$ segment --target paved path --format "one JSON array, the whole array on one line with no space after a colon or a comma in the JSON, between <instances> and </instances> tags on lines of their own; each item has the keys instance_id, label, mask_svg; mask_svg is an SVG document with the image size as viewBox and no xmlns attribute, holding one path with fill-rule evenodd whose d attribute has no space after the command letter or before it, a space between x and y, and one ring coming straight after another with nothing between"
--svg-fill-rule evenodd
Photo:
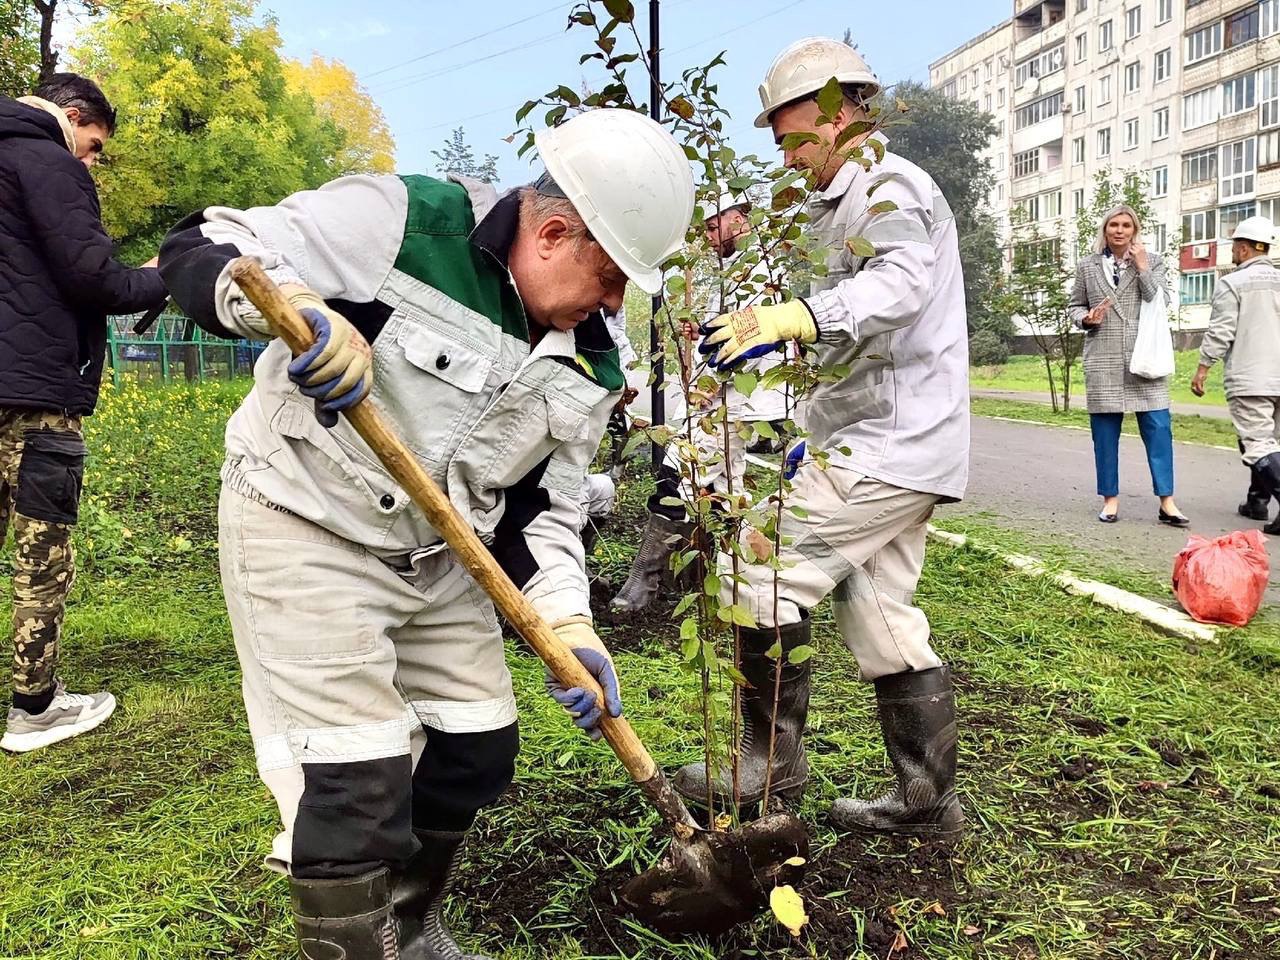
<instances>
[{"instance_id":1,"label":"paved path","mask_svg":"<svg viewBox=\"0 0 1280 960\"><path fill-rule=\"evenodd\" d=\"M1053 401L1047 392L1014 391L980 388L971 389L972 396L994 399L1036 403L1049 405ZM1206 404L1176 402L1171 404L1172 413L1218 419L1229 420L1230 416L1226 407ZM1072 395L1072 409L1084 409L1084 393Z\"/></svg>"},{"instance_id":2,"label":"paved path","mask_svg":"<svg viewBox=\"0 0 1280 960\"><path fill-rule=\"evenodd\" d=\"M1090 434L1084 430L973 417L971 476L965 501L939 508L939 515L990 514L982 519L1024 532L1029 538L1062 543L1076 551L1097 555L1105 565L1149 572L1165 582L1171 574L1173 558L1193 532L1210 538L1229 531L1261 526L1236 515L1236 507L1247 487L1247 473L1234 452L1177 442L1175 452L1176 500L1192 523L1191 527L1179 530L1156 523L1157 501L1150 492L1150 479L1140 438L1121 436L1121 475L1120 522L1108 525L1095 520L1102 501L1097 497ZM1268 537L1273 573L1266 602L1280 604L1280 538ZM1088 567L1077 567L1073 572L1088 577Z\"/></svg>"}]
</instances>

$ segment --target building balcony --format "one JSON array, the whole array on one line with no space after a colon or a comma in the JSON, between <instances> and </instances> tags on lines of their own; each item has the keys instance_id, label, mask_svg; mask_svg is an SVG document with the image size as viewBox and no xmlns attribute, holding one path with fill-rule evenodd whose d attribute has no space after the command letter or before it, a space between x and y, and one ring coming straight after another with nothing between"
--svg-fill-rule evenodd
<instances>
[{"instance_id":1,"label":"building balcony","mask_svg":"<svg viewBox=\"0 0 1280 960\"><path fill-rule=\"evenodd\" d=\"M1012 152L1016 154L1040 146L1057 141L1061 141L1063 137L1063 118L1061 114L1013 133L1011 141Z\"/></svg>"},{"instance_id":2,"label":"building balcony","mask_svg":"<svg viewBox=\"0 0 1280 960\"><path fill-rule=\"evenodd\" d=\"M1182 211L1196 211L1213 207L1217 205L1217 181L1213 180L1182 189L1180 193Z\"/></svg>"},{"instance_id":3,"label":"building balcony","mask_svg":"<svg viewBox=\"0 0 1280 960\"><path fill-rule=\"evenodd\" d=\"M1050 26L1015 41L1013 54L1015 64L1047 48L1065 42L1067 35L1067 24L1064 18Z\"/></svg>"},{"instance_id":4,"label":"building balcony","mask_svg":"<svg viewBox=\"0 0 1280 960\"><path fill-rule=\"evenodd\" d=\"M1060 166L1054 169L1040 172L1011 181L1011 196L1015 201L1042 193L1061 188L1063 184L1063 168Z\"/></svg>"},{"instance_id":5,"label":"building balcony","mask_svg":"<svg viewBox=\"0 0 1280 960\"><path fill-rule=\"evenodd\" d=\"M1055 92L1064 90L1066 83L1066 69L1054 72L1045 77L1029 81L1013 92L1013 105L1015 109L1025 104Z\"/></svg>"},{"instance_id":6,"label":"building balcony","mask_svg":"<svg viewBox=\"0 0 1280 960\"><path fill-rule=\"evenodd\" d=\"M1207 0L1185 10L1185 30L1190 31L1218 19L1222 19L1229 14L1254 4L1258 0Z\"/></svg>"},{"instance_id":7,"label":"building balcony","mask_svg":"<svg viewBox=\"0 0 1280 960\"><path fill-rule=\"evenodd\" d=\"M1259 170L1256 176L1255 187L1256 196L1265 198L1280 194L1280 166Z\"/></svg>"}]
</instances>

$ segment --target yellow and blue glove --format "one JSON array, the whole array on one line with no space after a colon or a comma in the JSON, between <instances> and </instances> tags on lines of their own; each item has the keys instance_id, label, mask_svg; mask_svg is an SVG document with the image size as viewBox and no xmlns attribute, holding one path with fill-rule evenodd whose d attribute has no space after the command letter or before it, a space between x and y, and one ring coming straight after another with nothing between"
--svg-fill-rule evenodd
<instances>
[{"instance_id":1,"label":"yellow and blue glove","mask_svg":"<svg viewBox=\"0 0 1280 960\"><path fill-rule=\"evenodd\" d=\"M746 360L758 357L779 349L790 339L812 344L818 337L818 330L812 313L803 300L793 300L782 304L750 306L742 310L720 315L701 325L703 338L698 348L703 355L715 354L708 362L711 367L721 370L728 369Z\"/></svg>"},{"instance_id":2,"label":"yellow and blue glove","mask_svg":"<svg viewBox=\"0 0 1280 960\"><path fill-rule=\"evenodd\" d=\"M584 730L592 740L598 740L604 735L599 725L605 711L614 718L621 716L623 709L617 676L610 654L593 629L590 617L574 616L551 624L553 630L600 685L604 696L604 703L598 703L595 693L579 687L566 688L547 668L546 675L546 688L548 693L569 712L575 725Z\"/></svg>"},{"instance_id":3,"label":"yellow and blue glove","mask_svg":"<svg viewBox=\"0 0 1280 960\"><path fill-rule=\"evenodd\" d=\"M290 363L287 371L290 379L301 386L301 393L315 400L317 418L324 427L336 426L339 412L349 409L368 395L372 386L372 351L365 339L346 318L329 308L317 294L305 288L290 285L283 288L290 302L297 308L316 336L313 346Z\"/></svg>"}]
</instances>

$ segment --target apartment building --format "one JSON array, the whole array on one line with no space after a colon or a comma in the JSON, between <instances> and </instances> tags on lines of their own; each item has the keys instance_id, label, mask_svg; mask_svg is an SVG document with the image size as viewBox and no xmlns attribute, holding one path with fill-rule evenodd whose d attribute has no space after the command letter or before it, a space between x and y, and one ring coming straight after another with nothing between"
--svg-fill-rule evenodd
<instances>
[{"instance_id":1,"label":"apartment building","mask_svg":"<svg viewBox=\"0 0 1280 960\"><path fill-rule=\"evenodd\" d=\"M1149 243L1177 268L1183 328L1203 328L1217 277L1230 268L1230 234L1242 218L1261 212L1280 222L1280 0L1015 0L1011 19L930 65L931 85L986 109L986 89L961 91L958 78L973 71L973 50L986 42L994 64L1008 63L1002 76L991 78L994 88L1006 87L1006 110L992 109L1005 132L992 147L992 156L1005 155L1004 163L992 162L997 175L992 203L1008 240L1010 213L1017 208L1047 237L1060 237L1068 254L1072 246L1074 213L1089 200L1097 171L1139 171L1146 180L1155 222L1143 226ZM1002 60L996 37L1007 41Z\"/></svg>"}]
</instances>

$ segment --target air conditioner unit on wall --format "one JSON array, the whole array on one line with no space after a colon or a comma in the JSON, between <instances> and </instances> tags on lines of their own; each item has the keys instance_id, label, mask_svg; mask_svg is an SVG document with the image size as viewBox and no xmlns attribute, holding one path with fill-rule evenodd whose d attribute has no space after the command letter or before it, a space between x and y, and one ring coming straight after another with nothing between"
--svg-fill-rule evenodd
<instances>
[{"instance_id":1,"label":"air conditioner unit on wall","mask_svg":"<svg viewBox=\"0 0 1280 960\"><path fill-rule=\"evenodd\" d=\"M1192 246L1192 257L1195 259L1207 259L1210 255L1210 245L1206 243L1198 244Z\"/></svg>"}]
</instances>

